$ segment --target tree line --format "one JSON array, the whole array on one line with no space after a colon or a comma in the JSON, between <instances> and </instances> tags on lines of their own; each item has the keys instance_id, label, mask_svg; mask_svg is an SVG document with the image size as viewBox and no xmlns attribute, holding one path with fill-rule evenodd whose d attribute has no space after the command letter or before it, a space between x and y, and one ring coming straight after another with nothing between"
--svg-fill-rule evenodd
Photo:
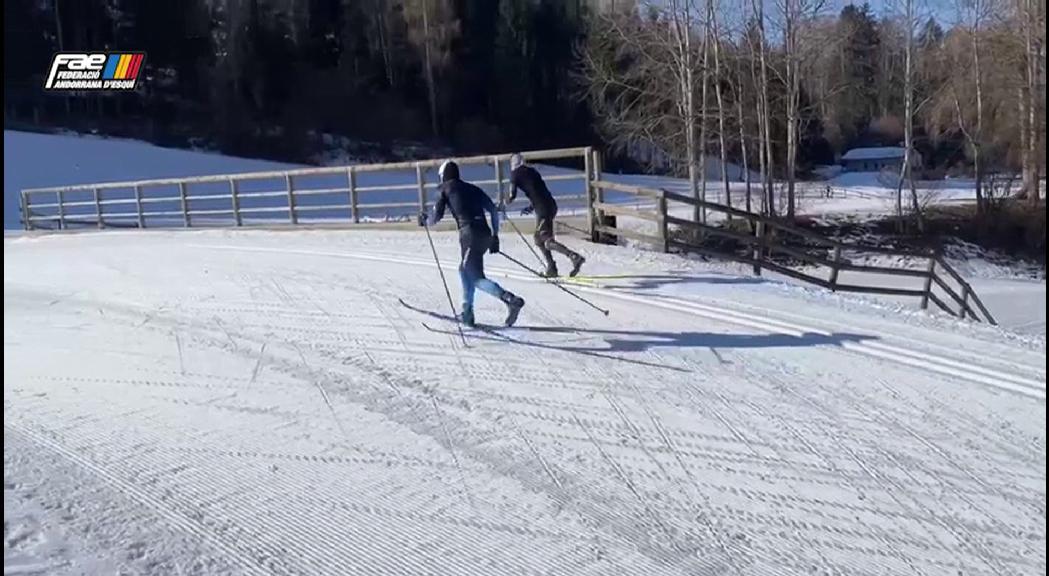
<instances>
[{"instance_id":1,"label":"tree line","mask_svg":"<svg viewBox=\"0 0 1049 576\"><path fill-rule=\"evenodd\" d=\"M509 147L550 147L594 139L586 103L577 99L570 75L586 9L583 0L557 1L509 0L186 0L173 2L146 0L5 0L5 121L79 127L83 124L174 143L204 141L226 152L302 160L325 133L381 145L380 156L398 142L436 144L470 152ZM44 94L40 88L52 54L59 50L140 50L146 52L145 77L138 94Z\"/></svg>"},{"instance_id":2,"label":"tree line","mask_svg":"<svg viewBox=\"0 0 1049 576\"><path fill-rule=\"evenodd\" d=\"M376 144L378 157L390 157L399 141L472 152L586 144L603 145L614 159L687 175L698 197L717 181L730 202L728 165L741 165L748 208L794 215L797 181L819 164L832 164L843 151L861 145L903 145L908 155L920 153L928 167L975 176L981 210L1001 194L1002 175L1019 175L1007 192L1037 201L1045 164L1045 0L957 0L933 14L917 0L894 0L878 15L865 5L847 5L839 10L819 0L185 0L9 0L5 2L5 124L83 125L175 143L202 142L232 153L303 161L331 135ZM136 95L44 94L40 88L52 53L58 50L142 50L147 52L146 79ZM910 162L904 162L898 177L898 211L914 213L919 227L921 210Z\"/></svg>"},{"instance_id":3,"label":"tree line","mask_svg":"<svg viewBox=\"0 0 1049 576\"><path fill-rule=\"evenodd\" d=\"M620 9L603 11L592 19L578 70L600 134L613 148L645 151L651 162L672 166L689 177L697 197L707 194L708 156L720 160L721 197L731 201L724 167L732 161L756 173L753 199L749 172L745 172L748 209L752 201L765 211L795 215L797 179L817 164L828 164L849 147L865 145L903 146L907 155L898 176L897 211L913 213L919 229L923 223L910 155L921 152L928 167L975 176L979 210L1005 194L1038 200L1045 163L1045 0L956 0L933 15L916 0L897 0L879 17L866 5L847 5L835 14L823 0L667 0L659 2L620 2Z\"/></svg>"}]
</instances>

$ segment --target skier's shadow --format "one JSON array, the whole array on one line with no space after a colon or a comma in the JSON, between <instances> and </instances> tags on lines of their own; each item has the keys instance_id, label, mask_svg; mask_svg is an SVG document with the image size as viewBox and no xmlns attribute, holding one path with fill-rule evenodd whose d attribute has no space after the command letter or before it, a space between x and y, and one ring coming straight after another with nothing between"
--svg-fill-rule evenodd
<instances>
[{"instance_id":1,"label":"skier's shadow","mask_svg":"<svg viewBox=\"0 0 1049 576\"><path fill-rule=\"evenodd\" d=\"M564 346L545 342L548 346L569 351L614 352L642 352L657 348L702 348L725 349L785 348L828 346L840 347L847 343L879 339L874 336L849 333L823 333L807 332L800 335L782 334L733 334L691 331L686 332L610 330L552 326L524 326L529 332L557 334L575 334L593 336L604 340L608 347L597 347Z\"/></svg>"},{"instance_id":2,"label":"skier's shadow","mask_svg":"<svg viewBox=\"0 0 1049 576\"><path fill-rule=\"evenodd\" d=\"M593 278L600 281L604 288L622 289L640 291L654 290L672 285L699 284L721 285L726 284L738 285L743 284L760 284L768 281L760 278L708 275L692 276L688 275L635 275L618 278L612 278L602 279L599 275Z\"/></svg>"}]
</instances>

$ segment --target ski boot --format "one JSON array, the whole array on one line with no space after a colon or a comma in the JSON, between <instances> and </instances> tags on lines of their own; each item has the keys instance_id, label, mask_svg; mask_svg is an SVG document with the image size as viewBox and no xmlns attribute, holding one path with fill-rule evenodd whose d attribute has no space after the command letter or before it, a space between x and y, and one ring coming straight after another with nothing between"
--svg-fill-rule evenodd
<instances>
[{"instance_id":1,"label":"ski boot","mask_svg":"<svg viewBox=\"0 0 1049 576\"><path fill-rule=\"evenodd\" d=\"M461 320L464 325L470 328L472 328L476 326L474 313L472 308L464 306L461 315Z\"/></svg>"},{"instance_id":2,"label":"ski boot","mask_svg":"<svg viewBox=\"0 0 1049 576\"><path fill-rule=\"evenodd\" d=\"M544 278L557 278L559 274L557 267L553 264L549 264L543 274Z\"/></svg>"},{"instance_id":3,"label":"ski boot","mask_svg":"<svg viewBox=\"0 0 1049 576\"><path fill-rule=\"evenodd\" d=\"M577 253L573 253L570 257L573 266L570 272L569 276L573 277L577 276L579 272L581 267L585 262L585 258Z\"/></svg>"},{"instance_id":4,"label":"ski boot","mask_svg":"<svg viewBox=\"0 0 1049 576\"><path fill-rule=\"evenodd\" d=\"M508 327L513 326L516 321L521 310L525 304L525 301L521 298L509 292L505 292L500 299L508 306L508 312L505 321L505 325Z\"/></svg>"}]
</instances>

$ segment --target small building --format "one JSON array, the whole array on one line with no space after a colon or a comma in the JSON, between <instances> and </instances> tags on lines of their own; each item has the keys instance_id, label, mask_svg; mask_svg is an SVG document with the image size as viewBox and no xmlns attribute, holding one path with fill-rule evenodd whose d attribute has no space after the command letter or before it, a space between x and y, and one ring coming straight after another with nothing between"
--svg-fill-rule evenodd
<instances>
[{"instance_id":1,"label":"small building","mask_svg":"<svg viewBox=\"0 0 1049 576\"><path fill-rule=\"evenodd\" d=\"M841 159L841 164L845 172L880 172L884 170L900 170L906 151L905 147L865 147L851 149L844 154ZM921 155L916 150L912 152L911 169L920 169L922 165Z\"/></svg>"}]
</instances>

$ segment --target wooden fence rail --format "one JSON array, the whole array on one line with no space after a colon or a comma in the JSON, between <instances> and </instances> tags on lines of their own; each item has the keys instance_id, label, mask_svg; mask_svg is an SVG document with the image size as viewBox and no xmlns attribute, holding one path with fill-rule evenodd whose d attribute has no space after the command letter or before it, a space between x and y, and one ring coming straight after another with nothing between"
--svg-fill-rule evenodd
<instances>
[{"instance_id":1,"label":"wooden fence rail","mask_svg":"<svg viewBox=\"0 0 1049 576\"><path fill-rule=\"evenodd\" d=\"M628 238L651 244L665 251L675 249L749 264L759 276L764 269L834 291L910 297L918 297L924 310L930 302L949 314L995 324L995 320L966 281L937 253L853 244L838 241L798 227L782 220L664 190L623 184L604 180L597 175L590 180L591 236L595 238L600 234ZM748 231L675 216L672 211L677 207L697 208L747 223ZM926 264L922 269L853 263L845 255L863 253L910 258ZM651 209L631 208L598 200L606 191L622 193L656 201ZM606 222L605 214L629 217L655 223L655 233L610 226ZM922 280L921 287L910 288L877 286L872 276L906 277ZM712 246L706 239L714 237L731 240L746 249L744 253ZM774 259L776 256L798 260L808 265L805 269L794 268ZM855 280L842 282L841 272L850 272ZM832 253L829 258L811 248L821 248ZM821 268L827 271L826 278L816 274Z\"/></svg>"},{"instance_id":2,"label":"wooden fence rail","mask_svg":"<svg viewBox=\"0 0 1049 576\"><path fill-rule=\"evenodd\" d=\"M314 168L177 178L170 178L26 189L21 191L21 211L23 226L26 230L80 227L190 227L203 225L298 224L305 222L359 223L365 219L364 211L395 211L400 217L409 217L425 209L439 184L426 179L427 171L440 165L444 160L422 160L410 162ZM538 161L577 158L584 171L545 175L547 182L580 180L579 194L558 195L558 200L586 202L591 190L586 181L590 173L591 149L586 147L521 152L525 160ZM472 180L477 186L494 186L496 199L502 200L508 175L501 165L509 160L510 154L497 154L453 159L462 166L485 165L493 168L493 178ZM384 174L393 182L361 184L361 176ZM320 178L325 182L319 185L308 180ZM367 202L367 198L377 198L379 202Z\"/></svg>"}]
</instances>

